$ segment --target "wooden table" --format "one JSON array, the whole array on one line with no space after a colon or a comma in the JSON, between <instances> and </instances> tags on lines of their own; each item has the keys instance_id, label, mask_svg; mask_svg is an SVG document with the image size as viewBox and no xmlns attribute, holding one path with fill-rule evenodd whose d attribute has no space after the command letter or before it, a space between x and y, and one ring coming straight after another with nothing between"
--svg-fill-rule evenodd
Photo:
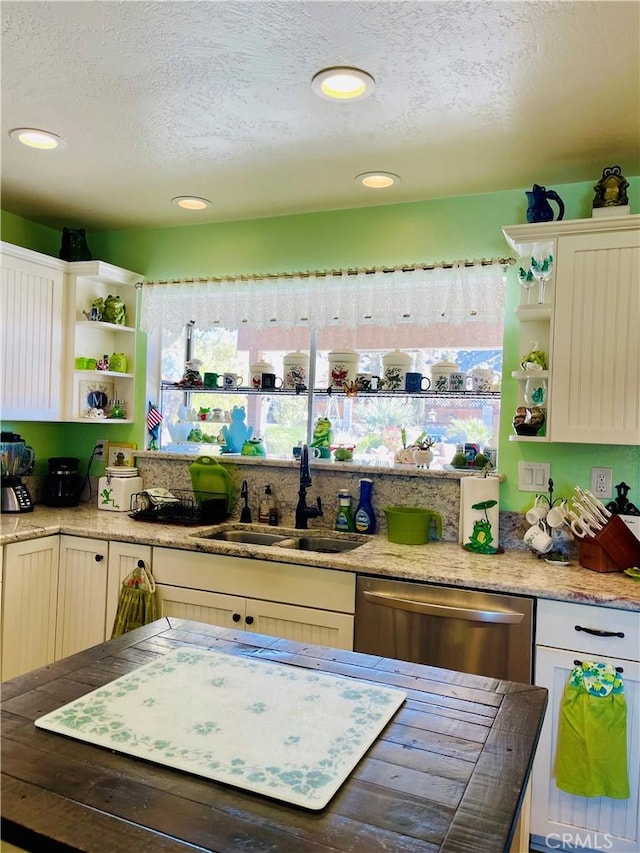
<instances>
[{"instance_id":1,"label":"wooden table","mask_svg":"<svg viewBox=\"0 0 640 853\"><path fill-rule=\"evenodd\" d=\"M223 853L299 853L333 851L404 853L496 853L508 850L534 754L547 698L545 689L301 643L165 617L145 627L5 683L2 694L2 838L31 851L75 850L120 853L208 850ZM408 698L325 810L312 812L34 728L35 719L180 645L193 645L376 682L405 690Z\"/></svg>"}]
</instances>

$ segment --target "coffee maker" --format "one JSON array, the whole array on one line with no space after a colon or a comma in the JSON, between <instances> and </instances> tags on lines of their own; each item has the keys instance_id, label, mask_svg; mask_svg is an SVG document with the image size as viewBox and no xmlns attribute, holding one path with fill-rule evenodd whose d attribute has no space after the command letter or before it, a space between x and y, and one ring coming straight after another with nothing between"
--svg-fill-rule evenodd
<instances>
[{"instance_id":1,"label":"coffee maker","mask_svg":"<svg viewBox=\"0 0 640 853\"><path fill-rule=\"evenodd\" d=\"M2 431L0 439L1 477L1 512L26 512L33 511L34 505L27 488L22 481L22 476L33 470L35 456L33 451L18 434Z\"/></svg>"},{"instance_id":2,"label":"coffee maker","mask_svg":"<svg viewBox=\"0 0 640 853\"><path fill-rule=\"evenodd\" d=\"M77 506L79 502L81 489L81 479L78 469L80 460L74 457L55 457L48 460L49 472L45 480L44 504L51 507L66 507Z\"/></svg>"}]
</instances>

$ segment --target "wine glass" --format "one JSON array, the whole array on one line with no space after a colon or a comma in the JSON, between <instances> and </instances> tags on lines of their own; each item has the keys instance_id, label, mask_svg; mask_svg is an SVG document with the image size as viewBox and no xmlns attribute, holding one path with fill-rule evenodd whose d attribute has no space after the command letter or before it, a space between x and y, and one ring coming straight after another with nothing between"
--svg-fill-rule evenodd
<instances>
[{"instance_id":1,"label":"wine glass","mask_svg":"<svg viewBox=\"0 0 640 853\"><path fill-rule=\"evenodd\" d=\"M531 258L531 271L534 277L539 283L538 303L544 303L546 281L551 277L553 269L553 256L546 246L543 250L534 251Z\"/></svg>"},{"instance_id":2,"label":"wine glass","mask_svg":"<svg viewBox=\"0 0 640 853\"><path fill-rule=\"evenodd\" d=\"M527 293L527 304L530 304L530 298L531 290L535 284L535 280L531 269L526 270L523 265L520 265L518 269L518 279L520 284Z\"/></svg>"}]
</instances>

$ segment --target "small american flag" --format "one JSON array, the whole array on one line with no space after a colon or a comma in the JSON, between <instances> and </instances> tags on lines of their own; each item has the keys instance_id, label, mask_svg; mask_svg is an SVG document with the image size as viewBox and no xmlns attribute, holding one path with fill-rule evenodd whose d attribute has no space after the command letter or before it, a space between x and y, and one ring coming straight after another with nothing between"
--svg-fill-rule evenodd
<instances>
[{"instance_id":1,"label":"small american flag","mask_svg":"<svg viewBox=\"0 0 640 853\"><path fill-rule=\"evenodd\" d=\"M161 413L153 403L149 403L148 411L146 419L147 427L149 431L153 431L162 421L163 417Z\"/></svg>"}]
</instances>

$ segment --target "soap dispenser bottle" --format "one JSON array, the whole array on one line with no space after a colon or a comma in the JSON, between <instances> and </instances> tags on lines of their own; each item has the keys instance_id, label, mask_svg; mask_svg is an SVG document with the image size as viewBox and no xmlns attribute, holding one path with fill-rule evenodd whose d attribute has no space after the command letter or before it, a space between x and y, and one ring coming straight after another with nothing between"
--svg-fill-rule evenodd
<instances>
[{"instance_id":1,"label":"soap dispenser bottle","mask_svg":"<svg viewBox=\"0 0 640 853\"><path fill-rule=\"evenodd\" d=\"M338 511L335 524L335 530L345 532L355 532L355 522L353 516L351 504L352 500L351 495L345 490L340 490L338 497Z\"/></svg>"},{"instance_id":2,"label":"soap dispenser bottle","mask_svg":"<svg viewBox=\"0 0 640 853\"><path fill-rule=\"evenodd\" d=\"M271 486L269 483L265 488L264 493L259 503L258 516L259 523L270 524L270 516L272 508L275 508L275 502L273 499Z\"/></svg>"},{"instance_id":3,"label":"soap dispenser bottle","mask_svg":"<svg viewBox=\"0 0 640 853\"><path fill-rule=\"evenodd\" d=\"M375 533L376 527L376 520L371 501L373 482L370 478L364 478L359 481L360 485L360 489L359 500L355 516L355 528L357 532L362 533L371 534Z\"/></svg>"}]
</instances>

